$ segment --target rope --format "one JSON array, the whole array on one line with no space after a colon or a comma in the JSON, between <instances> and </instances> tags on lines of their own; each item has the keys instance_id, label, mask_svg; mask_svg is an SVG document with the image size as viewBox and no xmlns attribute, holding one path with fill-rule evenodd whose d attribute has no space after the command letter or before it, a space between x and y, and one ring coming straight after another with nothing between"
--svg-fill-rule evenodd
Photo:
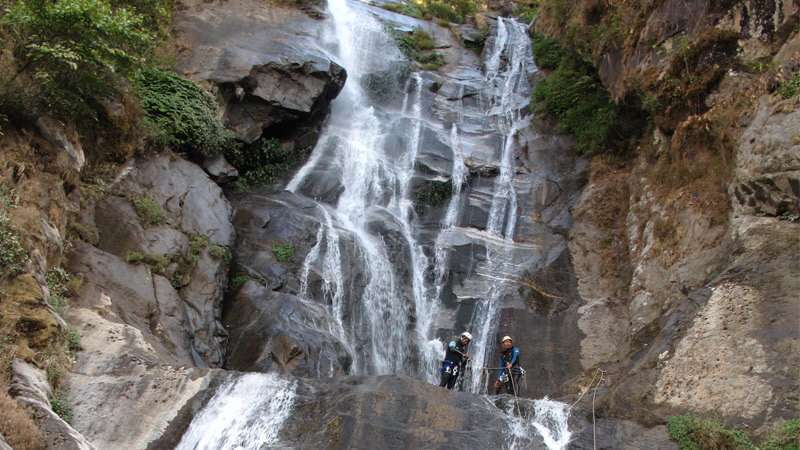
<instances>
[{"instance_id":1,"label":"rope","mask_svg":"<svg viewBox=\"0 0 800 450\"><path fill-rule=\"evenodd\" d=\"M593 433L593 449L595 450L597 449L596 436L595 409L595 398L597 390L602 382L605 372L600 370L600 379L598 383L595 387L593 392L592 401L592 411Z\"/></svg>"}]
</instances>

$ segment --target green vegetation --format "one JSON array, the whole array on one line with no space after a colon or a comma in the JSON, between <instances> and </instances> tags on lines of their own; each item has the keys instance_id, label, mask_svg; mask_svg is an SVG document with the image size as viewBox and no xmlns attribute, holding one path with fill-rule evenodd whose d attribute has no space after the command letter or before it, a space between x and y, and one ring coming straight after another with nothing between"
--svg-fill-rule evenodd
<instances>
[{"instance_id":1,"label":"green vegetation","mask_svg":"<svg viewBox=\"0 0 800 450\"><path fill-rule=\"evenodd\" d=\"M666 425L671 438L677 443L682 450L725 450L729 449L744 450L800 450L800 419L789 420L780 425L777 429L768 435L762 443L756 445L744 431L733 428L726 427L717 421L688 416L671 416Z\"/></svg>"},{"instance_id":2,"label":"green vegetation","mask_svg":"<svg viewBox=\"0 0 800 450\"><path fill-rule=\"evenodd\" d=\"M171 263L171 258L165 255L150 255L136 251L129 251L126 256L126 261L131 264L144 264L150 267L150 268L154 273L163 274L166 270L167 266Z\"/></svg>"},{"instance_id":3,"label":"green vegetation","mask_svg":"<svg viewBox=\"0 0 800 450\"><path fill-rule=\"evenodd\" d=\"M405 4L395 3L389 3L382 6L385 9L402 14L417 18L429 20L436 19L457 23L464 23L468 18L476 13L478 9L478 3L474 0L420 0Z\"/></svg>"},{"instance_id":4,"label":"green vegetation","mask_svg":"<svg viewBox=\"0 0 800 450\"><path fill-rule=\"evenodd\" d=\"M19 235L17 231L13 226L5 210L0 207L0 277L14 276L23 271L29 259L28 253L23 246Z\"/></svg>"},{"instance_id":5,"label":"green vegetation","mask_svg":"<svg viewBox=\"0 0 800 450\"><path fill-rule=\"evenodd\" d=\"M73 418L73 413L71 405L68 402L66 398L61 391L56 391L50 399L50 404L53 412L54 412L66 422L71 425Z\"/></svg>"},{"instance_id":6,"label":"green vegetation","mask_svg":"<svg viewBox=\"0 0 800 450\"><path fill-rule=\"evenodd\" d=\"M165 214L160 204L150 197L146 195L138 195L133 197L131 201L138 216L146 225L153 226L161 225L165 222L166 218Z\"/></svg>"},{"instance_id":7,"label":"green vegetation","mask_svg":"<svg viewBox=\"0 0 800 450\"><path fill-rule=\"evenodd\" d=\"M414 193L416 207L421 208L427 206L438 206L442 204L451 197L453 188L451 181L431 181L423 184L416 189Z\"/></svg>"},{"instance_id":8,"label":"green vegetation","mask_svg":"<svg viewBox=\"0 0 800 450\"><path fill-rule=\"evenodd\" d=\"M273 138L262 138L252 144L228 148L225 154L228 161L239 170L240 176L236 183L237 188L241 191L248 191L257 186L273 184L288 173L305 159L310 152L310 148L300 149L295 149L290 146L282 146L278 140Z\"/></svg>"},{"instance_id":9,"label":"green vegetation","mask_svg":"<svg viewBox=\"0 0 800 450\"><path fill-rule=\"evenodd\" d=\"M251 277L245 274L240 274L231 278L230 282L230 286L231 290L238 290L242 286L248 281L252 279Z\"/></svg>"},{"instance_id":10,"label":"green vegetation","mask_svg":"<svg viewBox=\"0 0 800 450\"><path fill-rule=\"evenodd\" d=\"M38 110L67 117L96 117L96 111L100 109L97 100L117 94L120 80L141 66L156 41L154 35L147 27L145 18L132 9L116 6L106 0L16 0L0 22L10 37L16 64L13 73L0 81L0 102L6 114L29 114ZM14 108L27 108L22 111Z\"/></svg>"},{"instance_id":11,"label":"green vegetation","mask_svg":"<svg viewBox=\"0 0 800 450\"><path fill-rule=\"evenodd\" d=\"M152 68L138 71L133 79L145 113L145 122L156 132L155 140L158 144L167 145L188 153L198 153L204 156L213 156L236 145L232 133L226 129L218 118L216 101L207 93L193 82L168 71Z\"/></svg>"},{"instance_id":12,"label":"green vegetation","mask_svg":"<svg viewBox=\"0 0 800 450\"><path fill-rule=\"evenodd\" d=\"M514 10L513 14L521 21L525 23L531 23L535 18L537 14L539 6L539 0L519 0L515 2Z\"/></svg>"},{"instance_id":13,"label":"green vegetation","mask_svg":"<svg viewBox=\"0 0 800 450\"><path fill-rule=\"evenodd\" d=\"M70 328L67 333L67 347L70 352L74 353L82 349L81 342L81 338L79 333L74 329Z\"/></svg>"},{"instance_id":14,"label":"green vegetation","mask_svg":"<svg viewBox=\"0 0 800 450\"><path fill-rule=\"evenodd\" d=\"M564 50L556 39L549 38L539 34L535 34L532 39L532 49L537 66L543 69L553 70L557 68L563 58L567 57L567 52Z\"/></svg>"},{"instance_id":15,"label":"green vegetation","mask_svg":"<svg viewBox=\"0 0 800 450\"><path fill-rule=\"evenodd\" d=\"M778 92L784 99L788 99L797 96L800 92L800 72L796 72L792 77L784 81L779 87Z\"/></svg>"},{"instance_id":16,"label":"green vegetation","mask_svg":"<svg viewBox=\"0 0 800 450\"><path fill-rule=\"evenodd\" d=\"M294 246L290 243L275 243L272 247L273 254L278 261L284 263L288 262L293 257L294 253Z\"/></svg>"},{"instance_id":17,"label":"green vegetation","mask_svg":"<svg viewBox=\"0 0 800 450\"><path fill-rule=\"evenodd\" d=\"M726 427L716 421L689 416L674 416L669 418L667 428L671 438L678 443L681 450L739 449L751 449L755 447L744 432Z\"/></svg>"},{"instance_id":18,"label":"green vegetation","mask_svg":"<svg viewBox=\"0 0 800 450\"><path fill-rule=\"evenodd\" d=\"M782 424L774 431L768 435L766 439L759 447L760 450L800 450L800 419L791 419Z\"/></svg>"},{"instance_id":19,"label":"green vegetation","mask_svg":"<svg viewBox=\"0 0 800 450\"><path fill-rule=\"evenodd\" d=\"M567 52L555 40L536 36L533 45L534 56L540 67L547 69L555 69L548 77L537 84L533 94L533 101L537 112L546 114L554 118L560 131L574 135L576 139L576 148L583 153L593 153L605 149L610 142L619 124L619 110L616 104L612 102L591 65L581 60L577 54Z\"/></svg>"},{"instance_id":20,"label":"green vegetation","mask_svg":"<svg viewBox=\"0 0 800 450\"><path fill-rule=\"evenodd\" d=\"M230 249L226 246L221 245L217 244L213 244L209 246L209 253L211 257L218 260L222 260L226 265L231 262L232 256Z\"/></svg>"},{"instance_id":21,"label":"green vegetation","mask_svg":"<svg viewBox=\"0 0 800 450\"><path fill-rule=\"evenodd\" d=\"M423 70L435 70L444 65L444 58L440 53L433 51L436 45L434 40L431 35L421 29L417 28L412 33L402 33L396 37L400 50L410 59L419 63Z\"/></svg>"},{"instance_id":22,"label":"green vegetation","mask_svg":"<svg viewBox=\"0 0 800 450\"><path fill-rule=\"evenodd\" d=\"M50 304L57 312L62 313L65 307L68 306L69 290L70 292L69 286L72 280L72 276L63 269L58 267L48 270L45 277L50 295Z\"/></svg>"}]
</instances>

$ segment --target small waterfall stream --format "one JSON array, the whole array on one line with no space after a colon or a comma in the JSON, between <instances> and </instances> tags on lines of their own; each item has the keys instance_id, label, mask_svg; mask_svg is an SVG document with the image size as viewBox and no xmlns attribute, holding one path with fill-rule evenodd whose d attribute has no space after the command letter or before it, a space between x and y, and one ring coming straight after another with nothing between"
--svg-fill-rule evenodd
<instances>
[{"instance_id":1,"label":"small waterfall stream","mask_svg":"<svg viewBox=\"0 0 800 450\"><path fill-rule=\"evenodd\" d=\"M483 395L482 366L493 366L489 352L494 348L497 318L503 298L514 290L504 281L518 276L520 269L511 256L522 244L514 242L518 211L515 173L520 131L528 127L529 76L535 71L526 27L510 19L498 18L494 39L484 58L483 78L476 97L483 128L500 137L496 155L497 174L493 183L485 230L462 225L469 174L465 159L481 137L474 124L465 124L464 85L458 86L459 106L455 119L440 123L425 118L425 81L423 73L412 72L404 86L401 106L396 111L374 102L362 86L364 76L390 68L390 62L403 59L394 42L377 19L349 5L347 0L329 0L328 6L333 26L324 40L336 45L331 51L348 71L348 82L332 105L332 113L308 162L287 185L286 190L314 199L320 170L335 178L337 195L315 198L321 220L315 243L306 256L300 272L300 297L326 305L333 319L329 333L341 341L354 360L349 373L362 375L407 374L436 383L443 345L436 327L441 324L440 309L452 259L450 241L455 234L479 241L486 247L486 259L477 265L476 274L492 281L486 295L477 301L470 322L474 365L468 379L470 392ZM281 445L279 433L293 406L296 385L273 374L243 374L226 383L193 421L178 449L259 448ZM452 193L442 213L437 234L423 242L412 194L425 129L443 137L453 154L448 174ZM564 449L569 439L566 405L545 399L535 401L531 420L524 420L509 410L509 448L524 448L540 435L549 449ZM360 275L358 284L347 278L356 269ZM312 287L312 274L319 278L318 293ZM403 269L395 264L398 255L406 259Z\"/></svg>"}]
</instances>

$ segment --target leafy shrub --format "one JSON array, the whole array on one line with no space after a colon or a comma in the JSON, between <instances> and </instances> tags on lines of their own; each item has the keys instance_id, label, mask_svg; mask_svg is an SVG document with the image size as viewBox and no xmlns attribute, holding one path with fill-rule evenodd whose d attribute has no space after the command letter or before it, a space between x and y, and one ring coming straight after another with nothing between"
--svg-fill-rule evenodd
<instances>
[{"instance_id":1,"label":"leafy shrub","mask_svg":"<svg viewBox=\"0 0 800 450\"><path fill-rule=\"evenodd\" d=\"M226 264L229 264L232 258L231 252L229 248L225 246L217 244L212 244L209 248L209 253L211 257L216 259L221 260Z\"/></svg>"},{"instance_id":2,"label":"leafy shrub","mask_svg":"<svg viewBox=\"0 0 800 450\"><path fill-rule=\"evenodd\" d=\"M165 222L166 218L165 214L159 203L147 195L140 195L133 197L132 202L135 210L140 219L144 221L145 225L155 226L163 224Z\"/></svg>"},{"instance_id":3,"label":"leafy shrub","mask_svg":"<svg viewBox=\"0 0 800 450\"><path fill-rule=\"evenodd\" d=\"M272 250L273 254L278 261L284 263L289 261L293 257L294 253L294 246L290 243L277 243L272 246Z\"/></svg>"},{"instance_id":4,"label":"leafy shrub","mask_svg":"<svg viewBox=\"0 0 800 450\"><path fill-rule=\"evenodd\" d=\"M797 72L790 78L784 81L779 87L778 92L784 99L788 99L797 96L800 92L800 72Z\"/></svg>"},{"instance_id":5,"label":"leafy shrub","mask_svg":"<svg viewBox=\"0 0 800 450\"><path fill-rule=\"evenodd\" d=\"M576 148L583 153L591 153L602 149L609 143L618 124L619 111L588 65L577 61L570 61L563 57L557 69L545 79L539 82L534 90L533 99L537 112L551 115L555 120L560 131L574 135L576 139Z\"/></svg>"},{"instance_id":6,"label":"leafy shrub","mask_svg":"<svg viewBox=\"0 0 800 450\"><path fill-rule=\"evenodd\" d=\"M7 215L6 211L0 209L0 277L13 276L18 274L23 271L29 257L27 252L23 246L19 235L12 225L10 219Z\"/></svg>"},{"instance_id":7,"label":"leafy shrub","mask_svg":"<svg viewBox=\"0 0 800 450\"><path fill-rule=\"evenodd\" d=\"M272 138L263 138L251 144L238 147L229 147L225 154L229 162L239 170L240 176L236 183L237 188L242 191L247 191L256 186L273 184L288 173L308 156L310 149L297 149L281 146L279 140Z\"/></svg>"},{"instance_id":8,"label":"leafy shrub","mask_svg":"<svg viewBox=\"0 0 800 450\"><path fill-rule=\"evenodd\" d=\"M432 51L435 48L436 44L432 36L428 33L421 29L417 28L412 33L402 33L396 36L399 48L408 58L419 63L423 70L434 70L444 65L444 58L440 53Z\"/></svg>"},{"instance_id":9,"label":"leafy shrub","mask_svg":"<svg viewBox=\"0 0 800 450\"><path fill-rule=\"evenodd\" d=\"M154 36L146 27L142 16L126 8L115 8L106 0L17 0L2 19L12 39L18 70L0 86L0 92L5 96L23 92L13 83L23 74L33 80L39 93L39 107L49 112L73 117L77 114L94 116L96 108L92 103L93 99L106 98L116 93L119 80L138 68L153 46ZM22 107L30 108L35 105L23 104Z\"/></svg>"},{"instance_id":10,"label":"leafy shrub","mask_svg":"<svg viewBox=\"0 0 800 450\"><path fill-rule=\"evenodd\" d=\"M217 103L211 96L193 82L168 71L152 68L138 71L134 79L137 92L146 115L145 122L156 131L158 143L170 146L182 151L192 153L196 152L204 156L213 156L235 145L233 134L225 128L217 116Z\"/></svg>"},{"instance_id":11,"label":"leafy shrub","mask_svg":"<svg viewBox=\"0 0 800 450\"><path fill-rule=\"evenodd\" d=\"M525 23L531 23L535 18L538 11L539 4L539 0L523 0L515 2L514 15L521 21Z\"/></svg>"},{"instance_id":12,"label":"leafy shrub","mask_svg":"<svg viewBox=\"0 0 800 450\"><path fill-rule=\"evenodd\" d=\"M159 274L163 274L171 262L171 258L165 255L150 255L135 251L129 251L126 256L126 261L131 264L144 264L150 267L153 272Z\"/></svg>"},{"instance_id":13,"label":"leafy shrub","mask_svg":"<svg viewBox=\"0 0 800 450\"><path fill-rule=\"evenodd\" d=\"M562 59L568 55L562 48L556 39L549 38L539 34L535 34L532 39L532 49L537 66L544 69L553 69L557 68Z\"/></svg>"},{"instance_id":14,"label":"leafy shrub","mask_svg":"<svg viewBox=\"0 0 800 450\"><path fill-rule=\"evenodd\" d=\"M702 419L692 416L673 416L668 419L667 428L671 438L678 443L681 450L715 450L732 449L743 450L756 448L745 433L740 430L728 428L713 420Z\"/></svg>"},{"instance_id":15,"label":"leafy shrub","mask_svg":"<svg viewBox=\"0 0 800 450\"><path fill-rule=\"evenodd\" d=\"M53 308L60 313L64 311L62 310L68 305L69 289L68 287L71 282L72 278L70 274L60 267L56 267L48 270L45 277L49 292L50 292L50 303Z\"/></svg>"},{"instance_id":16,"label":"leafy shrub","mask_svg":"<svg viewBox=\"0 0 800 450\"><path fill-rule=\"evenodd\" d=\"M62 392L58 391L49 399L52 411L60 417L69 424L71 424L73 419L73 411L71 406L66 398Z\"/></svg>"},{"instance_id":17,"label":"leafy shrub","mask_svg":"<svg viewBox=\"0 0 800 450\"><path fill-rule=\"evenodd\" d=\"M81 338L79 333L74 329L70 328L67 333L67 342L68 350L74 353L82 349L81 342Z\"/></svg>"},{"instance_id":18,"label":"leafy shrub","mask_svg":"<svg viewBox=\"0 0 800 450\"><path fill-rule=\"evenodd\" d=\"M382 5L383 8L397 13L406 15L417 18L428 19L441 19L449 22L464 23L466 19L477 11L478 6L475 0L423 0L419 2L410 2L405 4L397 3L389 3Z\"/></svg>"}]
</instances>

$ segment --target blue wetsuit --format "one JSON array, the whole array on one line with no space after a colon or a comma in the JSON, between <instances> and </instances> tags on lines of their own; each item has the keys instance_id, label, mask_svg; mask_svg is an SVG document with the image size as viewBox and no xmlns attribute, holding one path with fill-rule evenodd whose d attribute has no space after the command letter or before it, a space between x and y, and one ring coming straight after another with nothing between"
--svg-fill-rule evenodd
<instances>
[{"instance_id":1,"label":"blue wetsuit","mask_svg":"<svg viewBox=\"0 0 800 450\"><path fill-rule=\"evenodd\" d=\"M513 346L509 349L501 352L500 355L497 376L498 380L506 380L502 383L501 387L496 389L496 394L499 394L502 389L503 384L504 385L508 394L515 394L514 390L519 391L519 378L521 377L522 371L520 367L520 352L518 348ZM505 367L510 363L512 367L511 366L510 375ZM507 378L509 374L512 378L511 379Z\"/></svg>"}]
</instances>

